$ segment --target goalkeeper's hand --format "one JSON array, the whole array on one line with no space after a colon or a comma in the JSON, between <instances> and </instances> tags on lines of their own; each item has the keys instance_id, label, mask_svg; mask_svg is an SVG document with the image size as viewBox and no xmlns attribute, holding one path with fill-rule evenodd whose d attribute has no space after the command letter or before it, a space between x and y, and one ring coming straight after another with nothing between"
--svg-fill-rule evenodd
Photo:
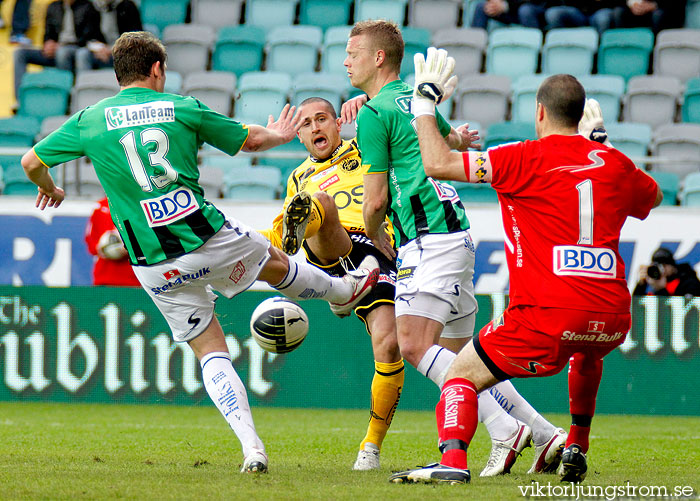
<instances>
[{"instance_id":1,"label":"goalkeeper's hand","mask_svg":"<svg viewBox=\"0 0 700 501\"><path fill-rule=\"evenodd\" d=\"M579 134L591 140L610 146L607 133L604 124L602 111L600 106L596 99L587 99L585 105L583 115L578 125Z\"/></svg>"},{"instance_id":2,"label":"goalkeeper's hand","mask_svg":"<svg viewBox=\"0 0 700 501\"><path fill-rule=\"evenodd\" d=\"M427 58L421 53L416 53L414 57L415 75L415 81L412 107L411 111L416 117L427 114L434 115L436 105L448 99L454 91L457 84L457 76L452 75L455 65L455 59L448 56L447 50L430 47L427 52Z\"/></svg>"}]
</instances>

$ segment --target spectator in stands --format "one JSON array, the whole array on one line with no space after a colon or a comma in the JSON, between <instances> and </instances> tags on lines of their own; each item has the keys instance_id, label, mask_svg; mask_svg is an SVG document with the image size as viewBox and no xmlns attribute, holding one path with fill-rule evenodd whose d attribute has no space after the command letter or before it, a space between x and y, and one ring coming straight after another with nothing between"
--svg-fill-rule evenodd
<instances>
[{"instance_id":1,"label":"spectator in stands","mask_svg":"<svg viewBox=\"0 0 700 501\"><path fill-rule=\"evenodd\" d=\"M97 257L93 271L93 284L109 286L131 286L140 287L140 283L135 276L130 264L127 251L112 220L107 199L105 196L99 201L88 222L86 229L85 238L89 253Z\"/></svg>"},{"instance_id":2,"label":"spectator in stands","mask_svg":"<svg viewBox=\"0 0 700 501\"><path fill-rule=\"evenodd\" d=\"M76 72L88 70L112 67L113 63L111 51L112 45L122 33L143 30L141 18L138 6L131 0L92 0L100 15L100 29L106 41L105 43L95 41L77 50L75 57Z\"/></svg>"},{"instance_id":3,"label":"spectator in stands","mask_svg":"<svg viewBox=\"0 0 700 501\"><path fill-rule=\"evenodd\" d=\"M591 26L597 30L599 34L614 26L614 8L619 5L619 0L564 0L561 5L548 7L545 14L548 29L557 28Z\"/></svg>"},{"instance_id":4,"label":"spectator in stands","mask_svg":"<svg viewBox=\"0 0 700 501\"><path fill-rule=\"evenodd\" d=\"M520 2L517 0L485 0L476 5L472 21L472 27L487 29L489 19L493 19L504 24L518 24L518 9Z\"/></svg>"},{"instance_id":5,"label":"spectator in stands","mask_svg":"<svg viewBox=\"0 0 700 501\"><path fill-rule=\"evenodd\" d=\"M104 38L100 30L100 18L98 12L89 0L58 0L48 5L46 13L44 43L42 48L21 48L16 50L14 54L14 84L16 96L28 63L74 71L74 55L79 47L85 47L89 41L105 42Z\"/></svg>"},{"instance_id":6,"label":"spectator in stands","mask_svg":"<svg viewBox=\"0 0 700 501\"><path fill-rule=\"evenodd\" d=\"M626 5L615 8L614 15L614 20L616 27L620 28L639 27L650 27L656 33L664 29L679 28L684 26L685 20L686 0L680 0L655 1L649 0L627 0Z\"/></svg>"},{"instance_id":7,"label":"spectator in stands","mask_svg":"<svg viewBox=\"0 0 700 501\"><path fill-rule=\"evenodd\" d=\"M31 0L16 0L13 11L9 41L11 44L28 45L32 44L31 40L26 35L27 30L28 32L30 21L29 12ZM5 23L1 16L0 19L0 29L5 28ZM3 2L0 0L0 4Z\"/></svg>"},{"instance_id":8,"label":"spectator in stands","mask_svg":"<svg viewBox=\"0 0 700 501\"><path fill-rule=\"evenodd\" d=\"M546 25L545 16L545 12L547 8L559 4L560 2L549 0L536 0L534 1L523 1L518 9L518 15L520 24L526 27L541 29L544 29Z\"/></svg>"},{"instance_id":9,"label":"spectator in stands","mask_svg":"<svg viewBox=\"0 0 700 501\"><path fill-rule=\"evenodd\" d=\"M647 294L661 296L700 296L700 281L692 266L687 263L676 263L673 253L667 248L661 247L653 253L651 265L640 266L640 278L633 292L634 295L643 295Z\"/></svg>"}]
</instances>

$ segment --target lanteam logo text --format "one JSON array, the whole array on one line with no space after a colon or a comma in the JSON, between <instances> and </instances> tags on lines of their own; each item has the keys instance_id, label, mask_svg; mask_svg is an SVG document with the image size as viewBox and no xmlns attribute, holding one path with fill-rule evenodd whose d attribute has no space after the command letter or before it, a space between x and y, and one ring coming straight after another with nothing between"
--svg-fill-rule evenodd
<instances>
[{"instance_id":1,"label":"lanteam logo text","mask_svg":"<svg viewBox=\"0 0 700 501\"><path fill-rule=\"evenodd\" d=\"M154 102L132 105L112 107L105 108L105 116L107 129L111 130L144 125L151 124L169 122L174 122L175 118L174 103L169 101L154 101Z\"/></svg>"}]
</instances>

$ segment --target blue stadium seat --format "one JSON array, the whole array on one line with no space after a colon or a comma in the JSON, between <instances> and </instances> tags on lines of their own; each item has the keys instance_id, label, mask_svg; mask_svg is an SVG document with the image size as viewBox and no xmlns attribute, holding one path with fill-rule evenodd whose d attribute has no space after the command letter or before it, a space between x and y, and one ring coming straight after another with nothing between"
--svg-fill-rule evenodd
<instances>
[{"instance_id":1,"label":"blue stadium seat","mask_svg":"<svg viewBox=\"0 0 700 501\"><path fill-rule=\"evenodd\" d=\"M73 75L70 71L51 68L47 68L42 71L31 73L25 73L19 88L18 107L18 115L26 115L35 117L39 119L54 115L62 115L67 112L70 93L73 83Z\"/></svg>"},{"instance_id":2,"label":"blue stadium seat","mask_svg":"<svg viewBox=\"0 0 700 501\"><path fill-rule=\"evenodd\" d=\"M224 174L224 194L225 198L240 200L272 200L276 199L279 191L281 176L280 170L274 167L262 166L247 167L243 166L233 166Z\"/></svg>"},{"instance_id":3,"label":"blue stadium seat","mask_svg":"<svg viewBox=\"0 0 700 501\"><path fill-rule=\"evenodd\" d=\"M654 179L660 187L663 194L663 200L661 205L678 205L679 177L675 172L651 171L649 173Z\"/></svg>"},{"instance_id":4,"label":"blue stadium seat","mask_svg":"<svg viewBox=\"0 0 700 501\"><path fill-rule=\"evenodd\" d=\"M246 0L245 14L246 24L258 26L268 29L278 26L287 26L293 24L298 0Z\"/></svg>"},{"instance_id":5,"label":"blue stadium seat","mask_svg":"<svg viewBox=\"0 0 700 501\"><path fill-rule=\"evenodd\" d=\"M298 75L293 81L292 87L293 95L291 102L297 106L306 99L312 97L320 97L325 99L332 103L336 113L340 113L340 109L342 101L347 94L346 90L349 84L347 77L337 74L331 73L319 72L317 73L305 73Z\"/></svg>"},{"instance_id":6,"label":"blue stadium seat","mask_svg":"<svg viewBox=\"0 0 700 501\"><path fill-rule=\"evenodd\" d=\"M271 151L266 152L264 156L260 156L256 158L258 164L277 168L282 175L287 172L300 165L308 155L308 152L300 141L295 139L284 145L278 147Z\"/></svg>"},{"instance_id":7,"label":"blue stadium seat","mask_svg":"<svg viewBox=\"0 0 700 501\"><path fill-rule=\"evenodd\" d=\"M219 30L212 55L212 70L233 72L239 77L244 73L252 71L259 71L262 66L263 54L265 43L265 31L259 27L247 25L224 27Z\"/></svg>"},{"instance_id":8,"label":"blue stadium seat","mask_svg":"<svg viewBox=\"0 0 700 501\"><path fill-rule=\"evenodd\" d=\"M452 182L451 184L454 186L464 206L468 206L477 203L498 203L498 199L496 191L491 186L489 183L472 183Z\"/></svg>"},{"instance_id":9,"label":"blue stadium seat","mask_svg":"<svg viewBox=\"0 0 700 501\"><path fill-rule=\"evenodd\" d=\"M271 29L267 36L267 54L266 71L286 72L292 76L302 73L313 72L317 66L318 54L322 39L322 29L316 26L279 26Z\"/></svg>"},{"instance_id":10,"label":"blue stadium seat","mask_svg":"<svg viewBox=\"0 0 700 501\"><path fill-rule=\"evenodd\" d=\"M29 147L33 145L35 138L40 130L40 122L37 118L29 116L16 116L10 118L0 119L0 146L5 147Z\"/></svg>"},{"instance_id":11,"label":"blue stadium seat","mask_svg":"<svg viewBox=\"0 0 700 501\"><path fill-rule=\"evenodd\" d=\"M534 28L516 27L494 29L489 38L486 60L487 73L510 76L513 80L522 75L535 73L538 66L539 54L543 38L542 31Z\"/></svg>"},{"instance_id":12,"label":"blue stadium seat","mask_svg":"<svg viewBox=\"0 0 700 501\"><path fill-rule=\"evenodd\" d=\"M531 75L525 75L518 78L512 85L512 107L511 111L512 121L517 122L534 122L535 117L536 103L535 97L538 89L543 80L550 76L545 74L535 74Z\"/></svg>"},{"instance_id":13,"label":"blue stadium seat","mask_svg":"<svg viewBox=\"0 0 700 501\"><path fill-rule=\"evenodd\" d=\"M620 109L621 101L625 88L625 81L621 76L615 75L589 75L578 77L586 92L587 97L596 99L600 104L605 121L618 121L620 116Z\"/></svg>"},{"instance_id":14,"label":"blue stadium seat","mask_svg":"<svg viewBox=\"0 0 700 501\"><path fill-rule=\"evenodd\" d=\"M484 145L487 148L511 142L530 140L536 139L536 133L534 123L512 122L500 122L489 126L487 132L487 138Z\"/></svg>"},{"instance_id":15,"label":"blue stadium seat","mask_svg":"<svg viewBox=\"0 0 700 501\"><path fill-rule=\"evenodd\" d=\"M346 47L351 27L349 26L334 26L327 29L325 33L322 46L321 63L321 70L325 72L346 75L346 69L343 64L346 57Z\"/></svg>"},{"instance_id":16,"label":"blue stadium seat","mask_svg":"<svg viewBox=\"0 0 700 501\"><path fill-rule=\"evenodd\" d=\"M599 37L597 31L591 27L581 27L577 28L556 28L547 32L542 51L542 72L550 74L565 73L575 75L584 75L591 74L593 70L594 57L598 48Z\"/></svg>"},{"instance_id":17,"label":"blue stadium seat","mask_svg":"<svg viewBox=\"0 0 700 501\"><path fill-rule=\"evenodd\" d=\"M35 184L28 179L19 161L22 157L17 157L15 162L2 165L3 175L3 180L4 186L2 191L3 195L7 195L26 196L31 195L36 196L38 192Z\"/></svg>"},{"instance_id":18,"label":"blue stadium seat","mask_svg":"<svg viewBox=\"0 0 700 501\"><path fill-rule=\"evenodd\" d=\"M632 76L647 74L649 69L649 61L654 45L654 35L650 28L618 28L605 31L601 36L598 57L597 69L599 74L619 75L628 81Z\"/></svg>"},{"instance_id":19,"label":"blue stadium seat","mask_svg":"<svg viewBox=\"0 0 700 501\"><path fill-rule=\"evenodd\" d=\"M384 19L394 21L400 26L404 25L407 0L355 0L355 11L354 16L355 22L370 19Z\"/></svg>"},{"instance_id":20,"label":"blue stadium seat","mask_svg":"<svg viewBox=\"0 0 700 501\"><path fill-rule=\"evenodd\" d=\"M651 127L647 124L643 123L621 122L606 122L605 125L610 140L614 147L629 157L634 158L646 157L648 154L648 149L651 141L652 131Z\"/></svg>"},{"instance_id":21,"label":"blue stadium seat","mask_svg":"<svg viewBox=\"0 0 700 501\"><path fill-rule=\"evenodd\" d=\"M694 172L694 173L687 174L683 180L683 187L680 194L681 201L681 205L689 207L700 207L700 172Z\"/></svg>"},{"instance_id":22,"label":"blue stadium seat","mask_svg":"<svg viewBox=\"0 0 700 501\"><path fill-rule=\"evenodd\" d=\"M402 34L405 46L404 51L400 74L402 78L409 74L414 73L414 55L419 52L425 54L431 42L431 32L425 29L406 27L402 29Z\"/></svg>"},{"instance_id":23,"label":"blue stadium seat","mask_svg":"<svg viewBox=\"0 0 700 501\"><path fill-rule=\"evenodd\" d=\"M687 122L700 123L700 78L692 78L686 83L686 87L683 98L682 113L682 118L683 122Z\"/></svg>"},{"instance_id":24,"label":"blue stadium seat","mask_svg":"<svg viewBox=\"0 0 700 501\"><path fill-rule=\"evenodd\" d=\"M158 33L162 33L165 27L172 24L180 24L185 22L189 3L189 0L141 0L140 7L141 18L144 25L151 25L157 27Z\"/></svg>"},{"instance_id":25,"label":"blue stadium seat","mask_svg":"<svg viewBox=\"0 0 700 501\"><path fill-rule=\"evenodd\" d=\"M685 27L691 29L700 29L700 0L688 0L686 6L686 12Z\"/></svg>"},{"instance_id":26,"label":"blue stadium seat","mask_svg":"<svg viewBox=\"0 0 700 501\"><path fill-rule=\"evenodd\" d=\"M250 72L242 75L238 82L238 90L240 95L235 104L235 118L245 117L254 123L261 124L267 124L268 115L277 116L287 102L288 95L291 89L291 78L287 73L269 72Z\"/></svg>"},{"instance_id":27,"label":"blue stadium seat","mask_svg":"<svg viewBox=\"0 0 700 501\"><path fill-rule=\"evenodd\" d=\"M300 7L300 24L317 26L325 30L334 26L349 25L352 0L301 0Z\"/></svg>"}]
</instances>

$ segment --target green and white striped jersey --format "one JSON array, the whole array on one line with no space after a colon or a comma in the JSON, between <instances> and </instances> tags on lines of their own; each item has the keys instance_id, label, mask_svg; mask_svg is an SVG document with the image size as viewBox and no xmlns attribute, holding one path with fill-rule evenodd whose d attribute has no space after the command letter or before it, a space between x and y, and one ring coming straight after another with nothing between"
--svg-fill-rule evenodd
<instances>
[{"instance_id":1,"label":"green and white striped jersey","mask_svg":"<svg viewBox=\"0 0 700 501\"><path fill-rule=\"evenodd\" d=\"M421 235L429 233L450 233L468 229L469 223L463 206L454 188L427 176L424 171L417 135L413 124L414 118L410 111L413 88L399 79L385 85L378 94L361 108L357 118L357 138L363 165L367 167L369 173L385 173L388 177L390 204L388 214L394 226L395 238L400 246ZM438 127L443 136L448 136L451 126L437 113Z\"/></svg>"},{"instance_id":2,"label":"green and white striped jersey","mask_svg":"<svg viewBox=\"0 0 700 501\"><path fill-rule=\"evenodd\" d=\"M246 126L210 109L195 98L163 93L140 87L132 87L76 113L60 128L33 147L37 156L48 168L83 156L89 157L108 198L112 218L126 246L132 265L149 265L182 255L198 248L222 227L226 219L213 204L204 199L203 191L198 182L197 152L203 141L231 155L237 154L247 139L249 130Z\"/></svg>"}]
</instances>

